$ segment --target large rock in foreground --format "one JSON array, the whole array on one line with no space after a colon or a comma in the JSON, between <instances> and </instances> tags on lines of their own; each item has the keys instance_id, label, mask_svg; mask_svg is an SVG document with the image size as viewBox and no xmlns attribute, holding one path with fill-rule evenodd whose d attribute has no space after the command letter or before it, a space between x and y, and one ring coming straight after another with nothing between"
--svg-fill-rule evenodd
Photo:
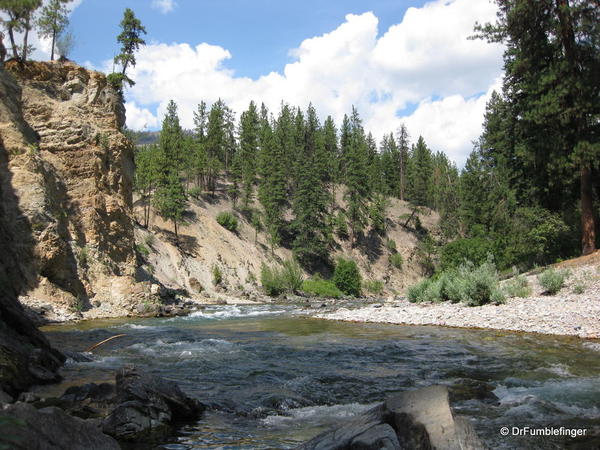
<instances>
[{"instance_id":1,"label":"large rock in foreground","mask_svg":"<svg viewBox=\"0 0 600 450\"><path fill-rule=\"evenodd\" d=\"M402 450L406 449L423 450L437 449L450 450L479 450L485 448L478 438L470 423L462 418L453 416L448 399L448 389L444 386L432 386L427 388L401 393L390 397L382 404L332 430L323 433L297 448L303 450Z\"/></svg>"},{"instance_id":2,"label":"large rock in foreground","mask_svg":"<svg viewBox=\"0 0 600 450\"><path fill-rule=\"evenodd\" d=\"M170 432L174 423L198 419L205 408L200 402L184 394L176 383L156 376L141 373L134 368L128 368L118 371L116 378L116 406L108 416L104 419L102 427L104 432L120 440L137 441L151 441Z\"/></svg>"},{"instance_id":3,"label":"large rock in foreground","mask_svg":"<svg viewBox=\"0 0 600 450\"><path fill-rule=\"evenodd\" d=\"M17 403L0 410L0 432L0 447L23 450L119 450L120 446L115 440L99 431L93 424L67 414L60 408L52 407L37 409L28 403Z\"/></svg>"}]
</instances>

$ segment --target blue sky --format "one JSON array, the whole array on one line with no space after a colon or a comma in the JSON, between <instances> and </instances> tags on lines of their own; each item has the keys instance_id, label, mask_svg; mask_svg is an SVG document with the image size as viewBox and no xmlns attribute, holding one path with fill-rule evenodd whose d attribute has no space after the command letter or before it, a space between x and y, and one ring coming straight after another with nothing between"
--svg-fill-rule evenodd
<instances>
[{"instance_id":1,"label":"blue sky","mask_svg":"<svg viewBox=\"0 0 600 450\"><path fill-rule=\"evenodd\" d=\"M119 31L118 26L124 7L131 7L147 29L146 42L186 42L192 44L207 43L222 46L231 52L233 58L224 65L234 70L237 75L256 78L272 71L281 71L285 64L293 60L288 51L298 46L305 38L323 34L336 28L348 13L360 14L371 11L379 18L380 33L401 20L409 6L422 6L423 1L378 0L364 1L356 0L334 1L312 0L300 2L269 0L244 1L240 0L176 0L172 10L164 13L149 0L142 0L125 2L116 0L85 0L74 10L71 20L71 27L78 40L72 58L79 61L89 61L97 65L112 57L118 48L115 38Z\"/></svg>"},{"instance_id":2,"label":"blue sky","mask_svg":"<svg viewBox=\"0 0 600 450\"><path fill-rule=\"evenodd\" d=\"M77 42L70 58L88 67L108 72L113 68L112 59L118 48L116 38L124 8L131 7L147 29L147 45L137 55L137 65L128 72L137 84L125 92L128 128L158 130L170 98L178 104L180 119L185 127L192 128L193 112L201 101L211 103L221 98L239 115L251 101L264 102L275 115L282 101L305 109L311 101L323 120L330 114L338 123L356 105L367 131L372 131L377 140L405 123L414 143L420 134L434 151L443 151L462 166L481 131L486 102L493 90L501 87L503 47L469 39L475 22L494 21L497 7L491 0L440 0L420 1L382 0L309 0L302 2L266 0L134 0L127 2L112 0L73 0L70 26ZM33 55L39 59L48 58L49 42L36 40L32 42L40 49Z\"/></svg>"}]
</instances>

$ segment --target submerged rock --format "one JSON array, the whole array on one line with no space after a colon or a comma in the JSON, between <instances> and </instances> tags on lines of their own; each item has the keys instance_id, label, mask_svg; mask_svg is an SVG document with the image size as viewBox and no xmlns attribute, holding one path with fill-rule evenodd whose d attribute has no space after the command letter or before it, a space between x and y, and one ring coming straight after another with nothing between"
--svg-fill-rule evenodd
<instances>
[{"instance_id":1,"label":"submerged rock","mask_svg":"<svg viewBox=\"0 0 600 450\"><path fill-rule=\"evenodd\" d=\"M93 424L75 417L70 416L61 409L56 407L37 409L32 405L24 403L17 403L0 410L0 418L6 419L0 422L0 446L5 444L7 448L25 450L116 450L121 449L116 440L98 430Z\"/></svg>"},{"instance_id":2,"label":"submerged rock","mask_svg":"<svg viewBox=\"0 0 600 450\"><path fill-rule=\"evenodd\" d=\"M397 450L407 449L426 450L434 449L455 450L465 449L476 450L485 448L478 438L469 421L459 417L455 418L450 408L448 390L446 386L431 386L431 387L405 392L391 396L382 404L329 431L322 433L299 447L303 450L378 450L382 449Z\"/></svg>"}]
</instances>

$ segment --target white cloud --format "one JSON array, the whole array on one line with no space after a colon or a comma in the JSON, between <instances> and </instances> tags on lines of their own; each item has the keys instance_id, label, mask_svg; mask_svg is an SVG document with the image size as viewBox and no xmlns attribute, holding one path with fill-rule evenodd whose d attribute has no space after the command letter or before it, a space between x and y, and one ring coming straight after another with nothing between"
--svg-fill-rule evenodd
<instances>
[{"instance_id":1,"label":"white cloud","mask_svg":"<svg viewBox=\"0 0 600 450\"><path fill-rule=\"evenodd\" d=\"M151 5L153 9L158 9L162 14L166 14L174 10L174 9L177 5L175 1L176 0L153 0Z\"/></svg>"},{"instance_id":2,"label":"white cloud","mask_svg":"<svg viewBox=\"0 0 600 450\"><path fill-rule=\"evenodd\" d=\"M311 100L323 118L330 113L338 123L354 104L363 118L366 129L372 131L377 138L397 128L404 120L414 138L422 134L432 149L445 151L461 165L472 146L471 142L480 134L487 92L501 74L502 50L500 46L465 39L471 34L475 21L485 22L495 20L495 6L487 0L436 0L420 8L409 8L401 23L393 26L378 39L378 19L370 12L359 15L349 14L340 26L327 34L304 40L299 47L290 51L295 61L286 65L281 72L272 72L255 80L238 76L223 65L232 56L229 51L221 47L204 43L198 45L153 43L143 48L137 56L138 63L130 75L136 82L136 86L126 92L128 100L136 103L130 108L134 117L127 123L151 126L150 111L157 103L156 123L160 122L170 98L179 104L180 119L185 127L192 127L193 112L200 101L214 102L219 96L238 113L246 109L250 100L264 103L275 113L281 100L305 108ZM411 104L419 105L412 114L400 118L397 114Z\"/></svg>"},{"instance_id":3,"label":"white cloud","mask_svg":"<svg viewBox=\"0 0 600 450\"><path fill-rule=\"evenodd\" d=\"M137 105L134 101L126 102L126 124L129 129L139 130L150 129L159 126L159 122L156 116L151 113L147 108L139 107Z\"/></svg>"}]
</instances>

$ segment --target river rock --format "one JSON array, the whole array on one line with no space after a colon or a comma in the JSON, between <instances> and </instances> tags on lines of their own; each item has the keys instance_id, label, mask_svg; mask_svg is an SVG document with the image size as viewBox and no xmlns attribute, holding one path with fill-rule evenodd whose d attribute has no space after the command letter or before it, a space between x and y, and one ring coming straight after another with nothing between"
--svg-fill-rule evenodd
<instances>
[{"instance_id":1,"label":"river rock","mask_svg":"<svg viewBox=\"0 0 600 450\"><path fill-rule=\"evenodd\" d=\"M116 378L116 401L117 405L103 422L102 427L104 432L122 440L150 441L170 430L172 425L177 422L197 419L201 415L205 408L200 402L184 394L176 383L156 376L140 372L134 368L125 368L118 372Z\"/></svg>"},{"instance_id":2,"label":"river rock","mask_svg":"<svg viewBox=\"0 0 600 450\"><path fill-rule=\"evenodd\" d=\"M390 396L384 403L338 426L315 437L297 448L304 450L348 450L399 449L429 450L433 449L456 450L462 449L477 450L485 448L478 438L468 419L459 418L455 419L450 408L448 390L446 386L433 386Z\"/></svg>"},{"instance_id":3,"label":"river rock","mask_svg":"<svg viewBox=\"0 0 600 450\"><path fill-rule=\"evenodd\" d=\"M0 425L0 444L8 444L7 448L23 450L119 450L120 446L114 439L98 430L94 425L78 418L70 416L60 408L52 407L37 409L32 405L24 403L17 403L0 410L0 417L16 419L21 422Z\"/></svg>"},{"instance_id":4,"label":"river rock","mask_svg":"<svg viewBox=\"0 0 600 450\"><path fill-rule=\"evenodd\" d=\"M389 424L378 424L367 430L353 439L350 445L350 450L400 450L404 447L401 447L394 429Z\"/></svg>"}]
</instances>

